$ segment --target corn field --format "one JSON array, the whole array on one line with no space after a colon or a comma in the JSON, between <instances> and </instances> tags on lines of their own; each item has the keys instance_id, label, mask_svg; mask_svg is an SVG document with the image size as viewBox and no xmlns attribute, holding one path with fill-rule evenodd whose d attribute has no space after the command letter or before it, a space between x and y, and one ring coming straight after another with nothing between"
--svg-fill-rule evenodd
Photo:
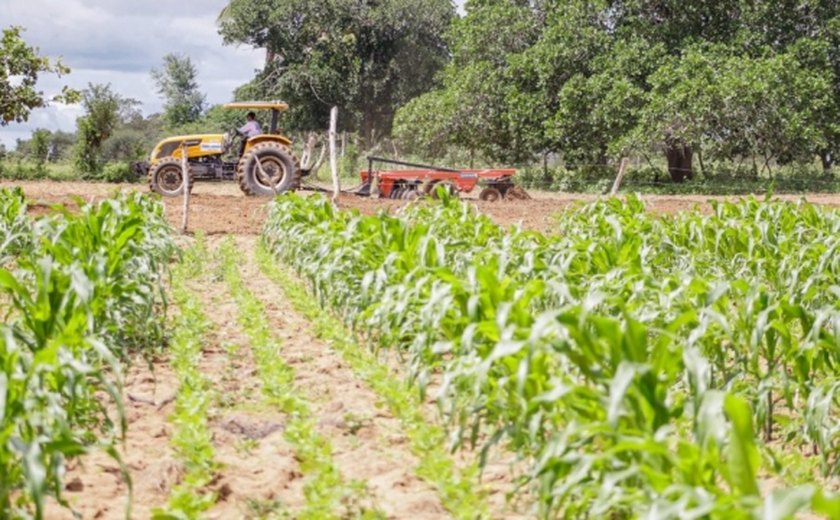
<instances>
[{"instance_id":1,"label":"corn field","mask_svg":"<svg viewBox=\"0 0 840 520\"><path fill-rule=\"evenodd\" d=\"M6 319L0 329L0 518L231 518L362 519L405 518L741 519L840 518L840 255L840 214L808 203L747 199L667 216L656 215L636 196L570 206L555 216L554 235L499 226L472 206L440 192L440 201L411 203L391 214L364 215L317 197L282 196L271 203L261 236L174 237L161 202L136 194L118 194L97 203L57 206L38 217L19 188L0 189L0 305ZM169 397L142 391L172 388Z\"/></svg>"}]
</instances>

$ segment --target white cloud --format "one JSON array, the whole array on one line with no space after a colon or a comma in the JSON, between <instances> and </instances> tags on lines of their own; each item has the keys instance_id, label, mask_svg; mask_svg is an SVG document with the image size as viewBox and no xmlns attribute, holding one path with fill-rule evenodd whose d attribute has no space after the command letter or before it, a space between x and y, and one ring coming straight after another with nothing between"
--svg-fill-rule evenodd
<instances>
[{"instance_id":1,"label":"white cloud","mask_svg":"<svg viewBox=\"0 0 840 520\"><path fill-rule=\"evenodd\" d=\"M110 83L117 93L141 101L144 114L160 111L161 104L150 76L150 70L160 65L165 54L172 52L187 54L199 70L199 83L211 104L230 100L234 89L252 78L262 63L264 51L245 47L225 46L217 31L216 18L228 0L182 0L178 2L152 0L140 2L121 0L0 0L0 26L19 25L26 29L23 35L28 44L38 47L42 54L53 57L60 56L73 72L65 77L44 76L37 87L49 96L58 92L64 84L83 89L89 83ZM78 107L53 106L35 110L27 123L0 127L0 142L11 148L17 138L27 138L35 128L72 131L80 111Z\"/></svg>"}]
</instances>

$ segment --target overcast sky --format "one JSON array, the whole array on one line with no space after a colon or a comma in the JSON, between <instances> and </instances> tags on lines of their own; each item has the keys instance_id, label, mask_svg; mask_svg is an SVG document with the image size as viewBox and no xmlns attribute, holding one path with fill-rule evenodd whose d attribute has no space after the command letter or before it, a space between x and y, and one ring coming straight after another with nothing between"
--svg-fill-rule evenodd
<instances>
[{"instance_id":1,"label":"overcast sky","mask_svg":"<svg viewBox=\"0 0 840 520\"><path fill-rule=\"evenodd\" d=\"M53 57L60 56L72 70L71 74L60 79L43 75L37 87L51 97L65 84L78 89L84 89L88 83L110 83L117 93L141 101L144 115L161 111L162 101L158 98L150 73L150 69L161 66L163 56L170 52L183 53L190 57L198 68L200 86L210 104L229 101L235 88L251 79L262 64L264 53L246 46L224 46L217 30L216 19L226 0L0 0L0 28L18 24L26 29L23 36L28 44L38 47L42 55ZM81 107L54 104L47 108L35 110L26 123L0 126L0 142L12 149L17 138L28 138L36 127L54 130L75 131L75 119L81 114ZM456 0L456 4L462 5L465 0Z\"/></svg>"},{"instance_id":2,"label":"overcast sky","mask_svg":"<svg viewBox=\"0 0 840 520\"><path fill-rule=\"evenodd\" d=\"M227 0L0 0L0 28L21 24L26 30L23 35L28 44L38 47L42 54L53 57L60 56L72 70L71 74L60 79L43 75L37 87L49 95L57 93L64 83L81 90L89 83L111 83L116 93L142 101L142 112L147 115L161 110L162 101L158 98L149 70L160 66L163 56L170 52L184 53L192 59L199 72L199 83L210 104L231 100L233 89L252 78L262 63L264 53L247 47L225 46L217 32L216 19ZM79 106L52 105L48 108L35 110L27 123L0 126L0 141L12 149L16 138L28 138L34 128L75 131L75 119L82 113Z\"/></svg>"}]
</instances>

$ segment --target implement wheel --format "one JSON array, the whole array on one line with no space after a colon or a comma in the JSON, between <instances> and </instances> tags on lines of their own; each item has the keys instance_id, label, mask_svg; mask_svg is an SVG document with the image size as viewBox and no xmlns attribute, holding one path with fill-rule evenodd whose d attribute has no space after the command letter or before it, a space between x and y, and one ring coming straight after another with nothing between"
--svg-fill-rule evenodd
<instances>
[{"instance_id":1,"label":"implement wheel","mask_svg":"<svg viewBox=\"0 0 840 520\"><path fill-rule=\"evenodd\" d=\"M183 176L181 160L170 157L162 160L149 169L148 177L151 191L158 193L166 197L175 197L183 193ZM190 175L188 186L191 191L194 181Z\"/></svg>"},{"instance_id":2,"label":"implement wheel","mask_svg":"<svg viewBox=\"0 0 840 520\"><path fill-rule=\"evenodd\" d=\"M255 146L242 156L237 167L237 176L241 190L248 196L270 196L299 188L301 173L298 161L287 147L279 143L273 142L265 142Z\"/></svg>"},{"instance_id":3,"label":"implement wheel","mask_svg":"<svg viewBox=\"0 0 840 520\"><path fill-rule=\"evenodd\" d=\"M492 187L487 187L482 190L479 195L479 199L483 201L492 202L498 201L502 199L502 194L500 190L496 188Z\"/></svg>"},{"instance_id":4,"label":"implement wheel","mask_svg":"<svg viewBox=\"0 0 840 520\"><path fill-rule=\"evenodd\" d=\"M459 198L459 191L453 183L449 181L444 180L442 181L434 182L427 185L425 190L425 194L430 196L434 199L438 199L438 188L440 187L447 192L454 198Z\"/></svg>"},{"instance_id":5,"label":"implement wheel","mask_svg":"<svg viewBox=\"0 0 840 520\"><path fill-rule=\"evenodd\" d=\"M506 191L505 196L504 194L505 199L514 200L529 200L532 198L524 189L519 186L513 186Z\"/></svg>"}]
</instances>

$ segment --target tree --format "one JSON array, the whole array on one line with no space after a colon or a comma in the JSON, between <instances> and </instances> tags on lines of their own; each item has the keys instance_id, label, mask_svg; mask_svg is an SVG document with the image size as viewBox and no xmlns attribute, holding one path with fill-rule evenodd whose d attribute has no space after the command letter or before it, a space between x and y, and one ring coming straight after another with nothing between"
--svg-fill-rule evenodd
<instances>
[{"instance_id":1,"label":"tree","mask_svg":"<svg viewBox=\"0 0 840 520\"><path fill-rule=\"evenodd\" d=\"M637 129L645 135L639 141L643 143L656 142L663 134L719 157L750 157L759 161L754 163L755 175L761 168L769 170L770 162L811 161L816 150L826 146L822 115L832 107L832 79L827 70L819 71L803 66L796 56L786 53L754 58L735 54L728 47L699 45L687 49L674 66L661 68L649 78L652 88Z\"/></svg>"},{"instance_id":2,"label":"tree","mask_svg":"<svg viewBox=\"0 0 840 520\"><path fill-rule=\"evenodd\" d=\"M539 12L523 2L486 2L483 8L473 11L474 18L455 19L446 34L454 58L439 76L439 81L445 88L419 97L408 103L398 112L394 132L406 149L420 155L434 144L438 148L450 144L468 149L472 159L477 151L489 158L508 163L531 158L536 147L530 140L534 137L524 122L515 130L510 123L511 106L507 101L513 89L507 70L509 56L517 55L533 45L540 33ZM521 100L533 107L530 100ZM494 30L505 26L505 31Z\"/></svg>"},{"instance_id":3,"label":"tree","mask_svg":"<svg viewBox=\"0 0 840 520\"><path fill-rule=\"evenodd\" d=\"M63 65L59 60L53 61L38 54L38 49L28 46L21 37L22 28L14 26L3 30L0 42L0 125L4 126L12 122L22 122L27 120L32 109L46 106L48 99L42 91L37 90L36 86L40 73L51 73L60 76L70 73L70 69ZM73 103L78 100L78 92L64 86L61 94L52 97L52 101Z\"/></svg>"},{"instance_id":4,"label":"tree","mask_svg":"<svg viewBox=\"0 0 840 520\"><path fill-rule=\"evenodd\" d=\"M87 89L82 92L82 103L86 114L77 120L77 141L75 157L76 166L86 177L96 177L101 171L103 159L102 154L103 143L108 139L119 125L136 119L139 115L137 108L140 103L136 100L123 97L113 91L110 85L89 84Z\"/></svg>"},{"instance_id":5,"label":"tree","mask_svg":"<svg viewBox=\"0 0 840 520\"><path fill-rule=\"evenodd\" d=\"M51 131L44 129L36 129L32 134L30 148L30 153L32 157L39 165L43 165L47 161L50 148Z\"/></svg>"},{"instance_id":6,"label":"tree","mask_svg":"<svg viewBox=\"0 0 840 520\"><path fill-rule=\"evenodd\" d=\"M205 95L200 92L197 80L197 71L189 57L170 53L163 57L164 64L162 69L153 69L151 74L158 87L158 92L165 101L164 110L164 120L171 126L177 126L197 121L202 115L205 104Z\"/></svg>"},{"instance_id":7,"label":"tree","mask_svg":"<svg viewBox=\"0 0 840 520\"><path fill-rule=\"evenodd\" d=\"M678 182L693 176L694 162L705 151L727 160L750 154L763 162L808 161L818 154L828 169L840 149L840 4L834 0L746 0L568 0L564 1L472 0L466 3L466 16L455 22L447 35L453 58L440 78L439 88L406 106L397 116L399 135L407 139L424 132L425 120L412 115L416 107L441 105L436 100L447 99L446 107L469 107L468 122L479 129L473 132L469 145L490 158L511 160L549 152L561 154L568 164L602 164L626 154L658 151L665 156L672 179ZM455 110L444 113L443 129L457 128L462 114ZM461 132L438 132L450 144L465 144ZM484 80L468 79L478 73Z\"/></svg>"},{"instance_id":8,"label":"tree","mask_svg":"<svg viewBox=\"0 0 840 520\"><path fill-rule=\"evenodd\" d=\"M328 119L331 106L338 106L342 111L341 123L343 130L359 131L369 147L379 138L390 134L395 109L432 87L436 72L446 63L448 50L441 36L455 14L454 5L448 0L383 0L379 1L339 0L312 2L301 0L232 0L220 16L220 31L227 43L243 43L267 50L267 64L255 79L237 91L236 98L283 99L290 103L289 121L293 130L303 131L323 129Z\"/></svg>"}]
</instances>

